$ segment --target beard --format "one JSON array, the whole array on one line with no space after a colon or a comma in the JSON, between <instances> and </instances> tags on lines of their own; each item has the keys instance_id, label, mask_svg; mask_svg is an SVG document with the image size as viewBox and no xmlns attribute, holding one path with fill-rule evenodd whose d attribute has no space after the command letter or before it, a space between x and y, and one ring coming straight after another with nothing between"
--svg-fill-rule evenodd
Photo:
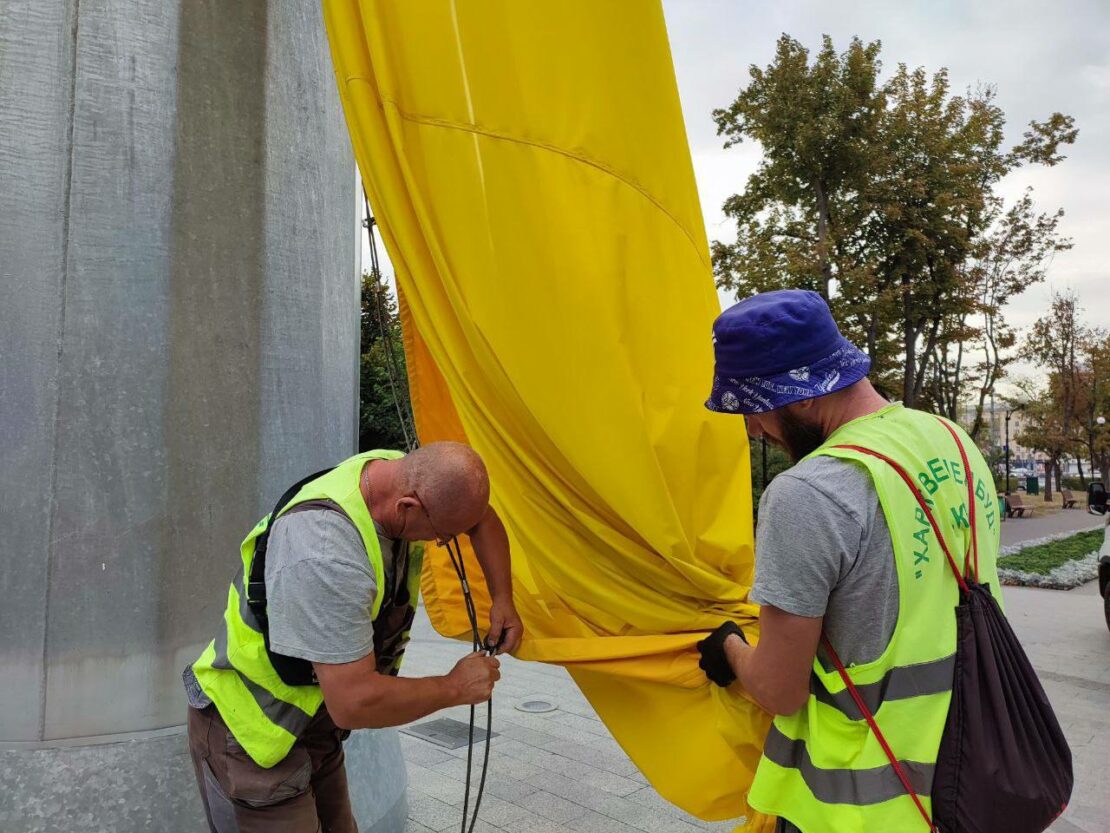
<instances>
[{"instance_id":1,"label":"beard","mask_svg":"<svg viewBox=\"0 0 1110 833\"><path fill-rule=\"evenodd\" d=\"M807 422L784 408L779 413L779 424L782 435L782 445L795 464L819 448L827 438L819 424Z\"/></svg>"}]
</instances>

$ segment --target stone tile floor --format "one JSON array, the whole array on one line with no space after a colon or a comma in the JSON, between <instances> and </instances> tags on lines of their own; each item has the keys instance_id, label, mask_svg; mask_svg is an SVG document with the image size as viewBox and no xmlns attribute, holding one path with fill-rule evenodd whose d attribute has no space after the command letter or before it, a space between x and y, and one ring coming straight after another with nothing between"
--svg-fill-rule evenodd
<instances>
[{"instance_id":1,"label":"stone tile floor","mask_svg":"<svg viewBox=\"0 0 1110 833\"><path fill-rule=\"evenodd\" d=\"M1097 582L1093 582L1067 592L1017 587L1003 588L1008 616L1039 675L1071 746L1075 773L1075 787L1069 808L1051 829L1054 833L1105 833L1110 830L1110 770L1107 766L1110 749L1110 634L1103 618L1103 602L1098 593Z\"/></svg>"},{"instance_id":2,"label":"stone tile floor","mask_svg":"<svg viewBox=\"0 0 1110 833\"><path fill-rule=\"evenodd\" d=\"M489 774L476 832L481 833L691 833L734 830L736 822L707 823L689 816L662 799L633 766L562 668L506 659L494 699L493 728ZM1076 788L1068 812L1052 827L1053 833L1106 833L1110 828L1110 771L1106 766L1110 737L1110 636L1102 620L1101 601L1093 584L1068 592L1006 587L1008 613L1040 674L1071 743L1075 760ZM420 739L401 735L410 778L408 833L452 830L460 826L466 749L447 750ZM423 675L446 673L465 649L436 635L421 611L406 662L406 674ZM553 701L559 709L542 715L519 712L514 705L529 697ZM467 709L452 709L443 714L466 722ZM484 727L485 709L479 710L479 725Z\"/></svg>"},{"instance_id":3,"label":"stone tile floor","mask_svg":"<svg viewBox=\"0 0 1110 833\"><path fill-rule=\"evenodd\" d=\"M517 833L693 833L734 830L735 823L707 823L689 816L660 797L622 751L563 668L504 658L502 679L494 690L493 727L488 778L475 832L506 831ZM466 747L452 751L402 733L401 738L409 775L409 823L405 833L422 833L456 829L460 826L466 768ZM424 675L447 673L466 648L437 636L421 610L414 628L414 637L405 659L405 674ZM514 705L532 697L556 703L557 711L532 715L516 709ZM450 709L437 715L468 721L468 708ZM485 727L485 706L478 709L476 726ZM474 767L480 773L481 747L477 746ZM472 780L476 792L478 775Z\"/></svg>"}]
</instances>

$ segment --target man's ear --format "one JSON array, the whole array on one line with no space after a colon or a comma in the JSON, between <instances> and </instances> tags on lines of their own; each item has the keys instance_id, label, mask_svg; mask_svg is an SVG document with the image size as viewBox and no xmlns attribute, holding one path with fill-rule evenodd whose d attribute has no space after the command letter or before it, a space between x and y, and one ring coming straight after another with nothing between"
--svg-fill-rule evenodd
<instances>
[{"instance_id":1,"label":"man's ear","mask_svg":"<svg viewBox=\"0 0 1110 833\"><path fill-rule=\"evenodd\" d=\"M798 412L810 410L818 400L815 398L807 398L790 404L786 406L786 409L793 409L794 412Z\"/></svg>"},{"instance_id":2,"label":"man's ear","mask_svg":"<svg viewBox=\"0 0 1110 833\"><path fill-rule=\"evenodd\" d=\"M411 509L420 508L421 504L419 500L414 496L409 495L401 498L396 502L396 507L399 513L403 509Z\"/></svg>"}]
</instances>

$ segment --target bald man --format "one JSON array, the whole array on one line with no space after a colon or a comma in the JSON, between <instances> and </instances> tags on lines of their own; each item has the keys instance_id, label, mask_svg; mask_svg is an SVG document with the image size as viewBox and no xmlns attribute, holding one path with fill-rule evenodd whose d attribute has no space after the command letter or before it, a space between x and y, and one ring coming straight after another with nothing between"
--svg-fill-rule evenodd
<instances>
[{"instance_id":1,"label":"bald man","mask_svg":"<svg viewBox=\"0 0 1110 833\"><path fill-rule=\"evenodd\" d=\"M498 654L517 648L524 630L513 603L508 539L503 525L489 503L489 478L482 460L470 447L457 443L432 443L410 454L375 450L356 456L291 488L241 544L242 565L231 586L221 628L197 661L185 669L190 750L210 830L215 832L352 833L357 830L349 802L342 744L351 729L402 725L451 706L487 701L500 674L498 659L478 652L462 657L448 675L422 678L397 676L417 602L423 549L412 542L434 541L443 546L454 536L467 534L477 556L492 600L487 643Z\"/></svg>"}]
</instances>

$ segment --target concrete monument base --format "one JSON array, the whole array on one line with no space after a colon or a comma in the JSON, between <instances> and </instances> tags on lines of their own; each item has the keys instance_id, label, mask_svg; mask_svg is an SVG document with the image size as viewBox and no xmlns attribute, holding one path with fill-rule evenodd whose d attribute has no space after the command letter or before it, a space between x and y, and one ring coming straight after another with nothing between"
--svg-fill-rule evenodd
<instances>
[{"instance_id":1,"label":"concrete monument base","mask_svg":"<svg viewBox=\"0 0 1110 833\"><path fill-rule=\"evenodd\" d=\"M208 829L193 774L184 726L130 736L96 739L82 745L9 746L0 749L0 831L7 833L191 833L207 833ZM353 807L361 833L403 833L407 815L405 766L396 729L354 732L346 745L348 777Z\"/></svg>"}]
</instances>

